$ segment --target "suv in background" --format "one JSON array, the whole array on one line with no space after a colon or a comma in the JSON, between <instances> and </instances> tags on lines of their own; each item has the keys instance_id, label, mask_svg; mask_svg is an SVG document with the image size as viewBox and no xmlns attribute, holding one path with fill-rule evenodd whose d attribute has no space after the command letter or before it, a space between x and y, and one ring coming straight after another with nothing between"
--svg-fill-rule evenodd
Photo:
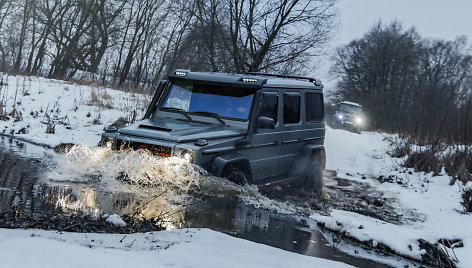
<instances>
[{"instance_id":1,"label":"suv in background","mask_svg":"<svg viewBox=\"0 0 472 268\"><path fill-rule=\"evenodd\" d=\"M344 128L355 132L359 134L362 132L363 123L364 119L363 117L362 106L356 103L344 101L339 104L339 108L336 111L335 116L333 122L333 128Z\"/></svg>"},{"instance_id":2,"label":"suv in background","mask_svg":"<svg viewBox=\"0 0 472 268\"><path fill-rule=\"evenodd\" d=\"M132 125L119 129L113 126L106 127L101 140L101 144L115 150L132 149L144 149L155 155L166 157L172 156L181 157L204 168L214 175L226 178L240 184L256 184L260 190L280 185L292 183L321 193L323 184L323 172L325 165L324 137L325 133L323 91L323 87L320 81L312 78L255 73L241 74L194 72L187 70L174 70L166 80L161 81L143 119Z\"/></svg>"}]
</instances>

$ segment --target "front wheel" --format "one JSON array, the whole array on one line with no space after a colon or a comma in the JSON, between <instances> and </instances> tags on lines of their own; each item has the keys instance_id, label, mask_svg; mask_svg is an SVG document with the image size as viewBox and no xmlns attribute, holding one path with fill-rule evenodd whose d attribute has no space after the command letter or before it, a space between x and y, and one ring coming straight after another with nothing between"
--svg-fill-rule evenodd
<instances>
[{"instance_id":1,"label":"front wheel","mask_svg":"<svg viewBox=\"0 0 472 268\"><path fill-rule=\"evenodd\" d=\"M240 185L244 185L248 184L247 176L245 172L242 170L233 166L230 167L229 166L225 172L225 177L229 180L235 183Z\"/></svg>"}]
</instances>

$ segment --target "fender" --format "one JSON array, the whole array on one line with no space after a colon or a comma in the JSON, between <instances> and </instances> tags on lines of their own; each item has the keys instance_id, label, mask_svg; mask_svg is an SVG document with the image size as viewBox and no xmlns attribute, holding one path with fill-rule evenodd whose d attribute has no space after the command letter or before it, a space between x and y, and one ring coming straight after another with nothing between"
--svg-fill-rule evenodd
<instances>
[{"instance_id":1,"label":"fender","mask_svg":"<svg viewBox=\"0 0 472 268\"><path fill-rule=\"evenodd\" d=\"M213 171L212 173L217 176L221 176L223 172L225 167L232 164L242 164L245 166L249 167L249 162L247 158L237 153L231 153L225 155L219 156L214 159L212 166Z\"/></svg>"},{"instance_id":2,"label":"fender","mask_svg":"<svg viewBox=\"0 0 472 268\"><path fill-rule=\"evenodd\" d=\"M290 173L293 175L300 174L304 172L309 164L310 159L312 154L318 151L322 152L322 160L323 170L325 167L325 150L324 145L307 144L303 149L299 157L296 162L294 167Z\"/></svg>"}]
</instances>

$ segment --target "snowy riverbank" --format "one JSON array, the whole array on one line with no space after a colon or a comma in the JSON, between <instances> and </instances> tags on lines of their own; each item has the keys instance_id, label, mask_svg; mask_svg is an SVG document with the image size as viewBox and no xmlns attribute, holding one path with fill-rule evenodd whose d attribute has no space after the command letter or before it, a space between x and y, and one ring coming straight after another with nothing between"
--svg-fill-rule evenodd
<instances>
[{"instance_id":1,"label":"snowy riverbank","mask_svg":"<svg viewBox=\"0 0 472 268\"><path fill-rule=\"evenodd\" d=\"M451 249L441 245L440 248L453 260L457 260L458 267L467 267L472 261L472 235L469 231L472 224L472 215L463 213L463 209L460 204L460 191L463 186L460 182L450 186L450 178L444 171L438 176L423 173L401 167L402 160L390 157L386 152L389 148L389 141L393 136L384 134L365 132L359 135L342 130L334 130L328 127L326 135L327 161L327 169L337 170L337 176L346 179L369 184L389 200L396 200L393 204L396 213L404 217L403 222L399 224L391 223L357 213L337 210L332 211L328 217L316 213L310 217L330 229L340 232L347 236L374 246L381 244L388 247L396 253L417 260L421 260L426 251L420 248L419 238L433 244L442 240L447 244L456 242L455 248Z\"/></svg>"}]
</instances>

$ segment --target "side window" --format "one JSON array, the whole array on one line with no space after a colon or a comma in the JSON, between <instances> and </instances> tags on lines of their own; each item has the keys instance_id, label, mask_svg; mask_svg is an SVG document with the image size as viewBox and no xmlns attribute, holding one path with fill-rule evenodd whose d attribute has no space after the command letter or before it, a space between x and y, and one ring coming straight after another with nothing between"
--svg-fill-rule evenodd
<instances>
[{"instance_id":1,"label":"side window","mask_svg":"<svg viewBox=\"0 0 472 268\"><path fill-rule=\"evenodd\" d=\"M322 94L316 93L306 93L305 96L306 118L306 122L319 122L323 120L324 116L324 105L323 101Z\"/></svg>"},{"instance_id":2,"label":"side window","mask_svg":"<svg viewBox=\"0 0 472 268\"><path fill-rule=\"evenodd\" d=\"M263 116L268 117L274 119L274 122L277 123L278 115L277 117L278 111L278 94L275 92L264 92L262 98L263 98L262 105L259 115L259 116Z\"/></svg>"},{"instance_id":3,"label":"side window","mask_svg":"<svg viewBox=\"0 0 472 268\"><path fill-rule=\"evenodd\" d=\"M296 93L285 93L284 96L284 123L287 124L297 123L300 122L300 94Z\"/></svg>"}]
</instances>

